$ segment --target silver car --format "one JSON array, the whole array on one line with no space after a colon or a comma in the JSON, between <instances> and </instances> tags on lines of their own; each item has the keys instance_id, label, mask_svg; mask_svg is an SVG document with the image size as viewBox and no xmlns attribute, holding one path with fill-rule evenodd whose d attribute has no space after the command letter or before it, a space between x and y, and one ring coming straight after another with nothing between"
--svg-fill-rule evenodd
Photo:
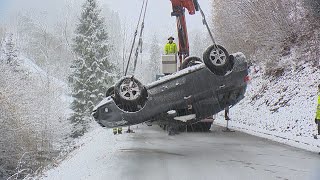
<instances>
[{"instance_id":1,"label":"silver car","mask_svg":"<svg viewBox=\"0 0 320 180\"><path fill-rule=\"evenodd\" d=\"M242 53L236 53L229 55L227 51L221 45L211 45L204 53L203 58L204 64L201 59L196 57L187 57L182 65L182 69L174 74L168 75L159 80L147 85L143 85L136 79L132 76L126 76L121 79L107 91L107 97L100 102L93 110L93 115L95 119L101 126L110 128L137 124L145 122L158 122L163 125L170 123L174 121L183 125L194 124L225 109L227 107L237 104L244 96L246 89L248 77L248 69L245 57ZM211 124L207 127L210 129Z\"/></svg>"}]
</instances>

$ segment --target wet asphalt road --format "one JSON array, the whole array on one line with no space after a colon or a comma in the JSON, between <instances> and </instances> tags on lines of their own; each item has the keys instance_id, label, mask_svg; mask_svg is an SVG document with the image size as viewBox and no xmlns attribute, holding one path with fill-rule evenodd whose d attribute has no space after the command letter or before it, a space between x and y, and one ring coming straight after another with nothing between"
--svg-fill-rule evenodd
<instances>
[{"instance_id":1,"label":"wet asphalt road","mask_svg":"<svg viewBox=\"0 0 320 180\"><path fill-rule=\"evenodd\" d=\"M186 180L194 180L219 179L223 180L238 179L268 179L309 179L320 180L320 155L281 144L239 132L227 133L222 131L222 127L214 126L210 133L184 133L174 136L169 136L157 126L148 127L140 126L134 134L124 134L125 138L120 138L116 141L122 145L118 147L112 158L116 165L108 167L108 172L113 172L112 176L106 179L118 179L155 180L159 179ZM118 141L127 141L125 143Z\"/></svg>"}]
</instances>

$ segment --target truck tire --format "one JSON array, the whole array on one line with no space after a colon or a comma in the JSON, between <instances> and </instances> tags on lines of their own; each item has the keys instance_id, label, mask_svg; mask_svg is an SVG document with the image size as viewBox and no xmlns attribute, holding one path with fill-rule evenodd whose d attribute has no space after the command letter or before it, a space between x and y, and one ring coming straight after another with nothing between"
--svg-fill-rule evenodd
<instances>
[{"instance_id":1,"label":"truck tire","mask_svg":"<svg viewBox=\"0 0 320 180\"><path fill-rule=\"evenodd\" d=\"M206 132L210 131L210 130L212 123L213 122L198 122L194 124L188 125L187 129L188 131L199 132Z\"/></svg>"},{"instance_id":2,"label":"truck tire","mask_svg":"<svg viewBox=\"0 0 320 180\"><path fill-rule=\"evenodd\" d=\"M191 56L186 58L185 58L183 62L180 67L180 70L184 69L188 67L189 67L202 63L202 61L199 57Z\"/></svg>"}]
</instances>

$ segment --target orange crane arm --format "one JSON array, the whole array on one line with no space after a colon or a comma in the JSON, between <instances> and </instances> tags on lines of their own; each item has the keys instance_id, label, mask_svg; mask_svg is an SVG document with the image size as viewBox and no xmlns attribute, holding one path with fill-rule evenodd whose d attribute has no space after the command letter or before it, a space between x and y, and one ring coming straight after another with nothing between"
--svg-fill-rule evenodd
<instances>
[{"instance_id":1,"label":"orange crane arm","mask_svg":"<svg viewBox=\"0 0 320 180\"><path fill-rule=\"evenodd\" d=\"M197 1L195 0L171 0L173 8L174 7L179 7L177 6L183 7L187 9L190 15L196 14L195 13L195 11L198 11L197 5Z\"/></svg>"},{"instance_id":2,"label":"orange crane arm","mask_svg":"<svg viewBox=\"0 0 320 180\"><path fill-rule=\"evenodd\" d=\"M189 56L189 44L187 28L185 14L185 9L187 9L190 15L194 15L196 10L197 12L198 10L198 4L197 0L171 0L172 6L173 12L172 10L171 16L176 16L177 21L177 25L179 44L179 52L178 52L180 63L181 64L183 60L184 59Z\"/></svg>"}]
</instances>

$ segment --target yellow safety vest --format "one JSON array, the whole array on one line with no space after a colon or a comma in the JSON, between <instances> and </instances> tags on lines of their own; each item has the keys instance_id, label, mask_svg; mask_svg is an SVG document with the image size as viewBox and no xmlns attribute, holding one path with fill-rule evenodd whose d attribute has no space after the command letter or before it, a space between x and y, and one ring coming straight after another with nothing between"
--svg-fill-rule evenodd
<instances>
[{"instance_id":1,"label":"yellow safety vest","mask_svg":"<svg viewBox=\"0 0 320 180\"><path fill-rule=\"evenodd\" d=\"M167 43L165 46L165 50L164 48L165 54L176 54L177 52L177 45L173 42L171 43Z\"/></svg>"},{"instance_id":2,"label":"yellow safety vest","mask_svg":"<svg viewBox=\"0 0 320 180\"><path fill-rule=\"evenodd\" d=\"M320 92L318 92L318 102L316 114L316 118L319 122L320 120Z\"/></svg>"}]
</instances>

